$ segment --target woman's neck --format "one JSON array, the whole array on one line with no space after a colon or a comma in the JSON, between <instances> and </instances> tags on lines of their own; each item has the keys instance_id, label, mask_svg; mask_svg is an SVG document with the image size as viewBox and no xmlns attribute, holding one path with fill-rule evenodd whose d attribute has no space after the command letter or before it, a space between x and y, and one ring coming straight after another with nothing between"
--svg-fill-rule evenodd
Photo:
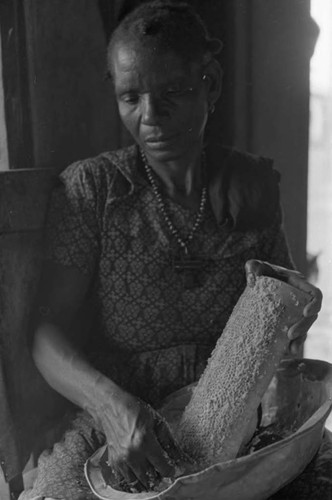
<instances>
[{"instance_id":1,"label":"woman's neck","mask_svg":"<svg viewBox=\"0 0 332 500\"><path fill-rule=\"evenodd\" d=\"M201 192L203 182L202 177L202 153L200 150L199 154L191 155L191 157L172 160L164 162L159 162L151 158L147 154L146 159L149 165L161 181L168 195L173 198L190 198Z\"/></svg>"}]
</instances>

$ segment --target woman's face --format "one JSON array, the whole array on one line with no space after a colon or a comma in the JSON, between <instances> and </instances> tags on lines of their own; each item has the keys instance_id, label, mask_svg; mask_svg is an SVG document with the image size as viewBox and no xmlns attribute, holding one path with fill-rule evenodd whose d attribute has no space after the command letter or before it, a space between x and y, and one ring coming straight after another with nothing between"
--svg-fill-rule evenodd
<instances>
[{"instance_id":1,"label":"woman's face","mask_svg":"<svg viewBox=\"0 0 332 500\"><path fill-rule=\"evenodd\" d=\"M115 92L122 121L137 143L143 149L150 160L163 161L180 159L192 155L194 151L200 152L203 140L203 136L208 114L209 100L209 84L207 79L203 79L203 69L196 63L187 63L173 52L166 52L145 47L136 42L117 43L112 52L110 63L114 80Z\"/></svg>"}]
</instances>

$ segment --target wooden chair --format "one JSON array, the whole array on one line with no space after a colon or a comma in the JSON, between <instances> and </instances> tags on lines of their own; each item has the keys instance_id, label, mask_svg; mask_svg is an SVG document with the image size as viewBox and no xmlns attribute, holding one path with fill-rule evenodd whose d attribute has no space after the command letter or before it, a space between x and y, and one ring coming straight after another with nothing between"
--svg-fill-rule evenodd
<instances>
[{"instance_id":1,"label":"wooden chair","mask_svg":"<svg viewBox=\"0 0 332 500\"><path fill-rule=\"evenodd\" d=\"M49 195L56 178L55 172L47 169L0 171L0 461L5 479L9 484L11 498L16 499L23 487L22 473L31 455L37 456L46 443L51 442L51 431L55 421L63 411L65 401L51 389L47 385L35 367L28 348L29 316L39 278L41 265L42 233Z\"/></svg>"}]
</instances>

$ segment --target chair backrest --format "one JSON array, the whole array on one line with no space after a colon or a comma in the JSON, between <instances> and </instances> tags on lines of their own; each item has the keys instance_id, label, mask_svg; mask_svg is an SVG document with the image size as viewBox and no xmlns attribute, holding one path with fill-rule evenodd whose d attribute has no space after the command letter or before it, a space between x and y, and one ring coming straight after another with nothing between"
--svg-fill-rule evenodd
<instances>
[{"instance_id":1,"label":"chair backrest","mask_svg":"<svg viewBox=\"0 0 332 500\"><path fill-rule=\"evenodd\" d=\"M7 482L21 473L31 453L41 446L40 439L43 434L51 425L63 402L61 398L47 386L35 367L29 351L27 338L31 308L39 279L41 266L43 226L50 192L55 182L56 172L46 169L0 171L0 461Z\"/></svg>"}]
</instances>

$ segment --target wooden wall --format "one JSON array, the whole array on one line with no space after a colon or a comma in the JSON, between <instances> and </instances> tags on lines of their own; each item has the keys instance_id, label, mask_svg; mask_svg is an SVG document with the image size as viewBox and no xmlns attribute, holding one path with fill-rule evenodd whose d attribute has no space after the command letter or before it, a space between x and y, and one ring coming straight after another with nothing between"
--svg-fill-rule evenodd
<instances>
[{"instance_id":1,"label":"wooden wall","mask_svg":"<svg viewBox=\"0 0 332 500\"><path fill-rule=\"evenodd\" d=\"M282 174L281 190L287 235L296 265L302 272L306 272L307 183L308 177L308 155L310 58L314 47L315 31L310 18L310 0L235 0L234 5L235 34L234 63L234 114L233 143L240 148L258 154L269 156L275 160L275 166Z\"/></svg>"},{"instance_id":2,"label":"wooden wall","mask_svg":"<svg viewBox=\"0 0 332 500\"><path fill-rule=\"evenodd\" d=\"M25 8L32 120L34 152L34 167L44 167L63 168L74 160L94 155L105 150L118 147L120 142L118 119L110 82L105 80L106 70L106 62L105 55L106 41L97 2L93 0L24 0Z\"/></svg>"}]
</instances>

